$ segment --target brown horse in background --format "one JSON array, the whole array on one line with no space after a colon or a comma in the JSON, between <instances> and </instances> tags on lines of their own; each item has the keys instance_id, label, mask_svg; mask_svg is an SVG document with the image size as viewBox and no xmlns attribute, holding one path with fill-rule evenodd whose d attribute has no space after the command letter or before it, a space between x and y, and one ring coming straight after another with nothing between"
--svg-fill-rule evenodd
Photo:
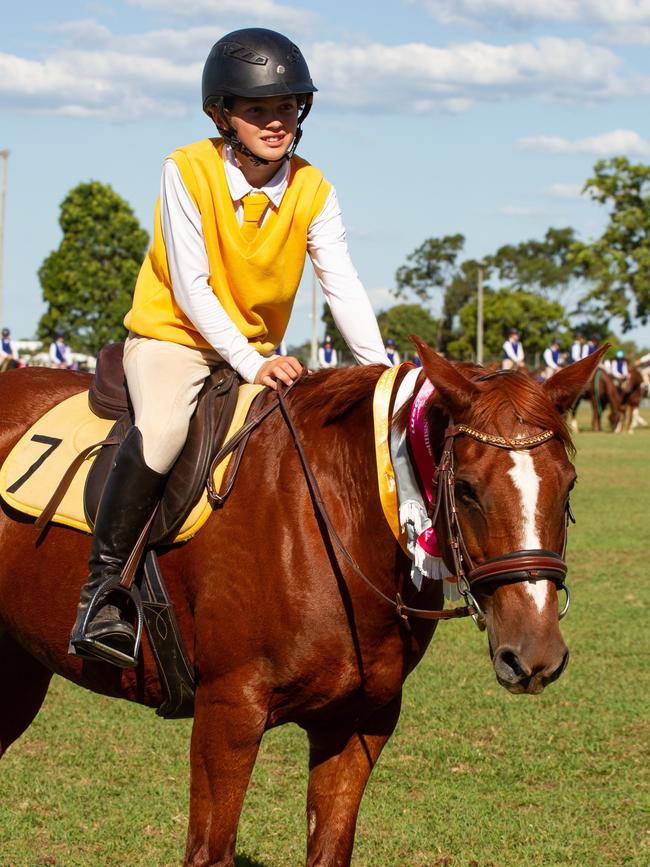
<instances>
[{"instance_id":1,"label":"brown horse in background","mask_svg":"<svg viewBox=\"0 0 650 867\"><path fill-rule=\"evenodd\" d=\"M600 367L590 382L578 399L571 411L571 425L574 432L578 432L578 425L576 417L579 404L584 399L590 402L592 409L592 420L591 427L594 432L602 432L602 414L609 408L608 418L610 430L614 432L618 431L623 417L622 410L622 396L613 379L609 373Z\"/></svg>"},{"instance_id":2,"label":"brown horse in background","mask_svg":"<svg viewBox=\"0 0 650 867\"><path fill-rule=\"evenodd\" d=\"M443 604L440 582L426 581L420 592L409 581L410 563L393 537L380 506L373 436L373 394L382 366L324 371L304 379L286 397L325 506L349 554L374 586L373 590L341 556L315 507L293 440L280 413L275 412L252 433L231 498L192 540L166 549L159 559L195 669L197 685L191 747L190 813L185 865L233 865L238 821L249 779L264 731L294 721L306 731L309 741L307 864L347 865L350 861L358 808L368 777L399 716L403 681L424 654L436 622L409 616L393 602L401 588L403 605L438 610ZM556 561L564 554L567 501L575 475L567 454L571 447L562 415L575 402L600 360L600 352L559 372L542 386L520 372L488 374L484 369L452 365L418 342L423 372L436 387L427 409L434 454L454 470L446 495L452 493L466 557L482 577L471 593L483 611L494 670L500 683L511 692L537 693L562 673L569 654L559 629L557 584L533 570L512 578L521 555L538 553ZM68 638L90 549L89 535L53 524L38 545L32 520L4 506L0 515L0 753L25 731L41 708L53 672L96 692L158 707L162 697L153 659L146 644L138 668L125 670L67 655ZM88 375L29 368L0 377L0 399L4 408L0 438L1 460L33 421L57 402L88 387ZM457 561L443 510L436 523L445 562L452 571ZM495 569L495 561L512 563L508 574ZM445 436L453 419L455 434Z\"/></svg>"},{"instance_id":3,"label":"brown horse in background","mask_svg":"<svg viewBox=\"0 0 650 867\"><path fill-rule=\"evenodd\" d=\"M643 378L638 367L631 365L629 368L629 373L622 385L621 398L623 415L622 430L632 434L635 428L641 423L644 427L646 423L644 420L639 421L639 408L641 400L643 396Z\"/></svg>"}]
</instances>

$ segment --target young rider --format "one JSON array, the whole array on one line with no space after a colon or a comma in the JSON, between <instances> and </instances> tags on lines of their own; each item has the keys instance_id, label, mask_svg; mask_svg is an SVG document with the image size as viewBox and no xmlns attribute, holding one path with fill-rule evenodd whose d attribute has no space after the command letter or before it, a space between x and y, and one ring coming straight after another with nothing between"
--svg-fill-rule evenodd
<instances>
[{"instance_id":1,"label":"young rider","mask_svg":"<svg viewBox=\"0 0 650 867\"><path fill-rule=\"evenodd\" d=\"M520 339L520 332L515 328L510 328L508 339L504 342L503 346L502 369L508 370L521 368L525 366L525 358L523 346Z\"/></svg>"},{"instance_id":2,"label":"young rider","mask_svg":"<svg viewBox=\"0 0 650 867\"><path fill-rule=\"evenodd\" d=\"M84 586L71 639L71 652L87 658L105 660L123 666L134 665L135 632L115 604L103 605L85 629L87 610L99 586L118 575L161 496L168 472L181 451L204 379L219 365L231 365L244 380L276 388L278 381L289 385L302 371L297 358L272 353L282 340L308 252L339 329L358 363L388 363L372 307L349 257L337 194L319 170L294 155L316 89L301 51L287 38L270 30L254 28L232 32L213 45L202 74L203 108L216 124L221 138L206 139L176 150L164 163L152 245L142 266L125 324L129 331L124 353L124 366L136 421L120 448L103 493L94 529L89 578Z\"/></svg>"}]
</instances>

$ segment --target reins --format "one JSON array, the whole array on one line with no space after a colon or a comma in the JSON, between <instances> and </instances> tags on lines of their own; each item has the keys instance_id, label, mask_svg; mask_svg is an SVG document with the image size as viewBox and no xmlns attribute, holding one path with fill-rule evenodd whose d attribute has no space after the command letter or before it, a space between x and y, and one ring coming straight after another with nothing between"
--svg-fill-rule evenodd
<instances>
[{"instance_id":1,"label":"reins","mask_svg":"<svg viewBox=\"0 0 650 867\"><path fill-rule=\"evenodd\" d=\"M512 439L482 432L461 424L449 426L446 431L443 452L433 479L436 496L430 507L433 526L442 517L458 589L467 604L449 609L423 609L406 605L402 598L403 575L394 599L385 593L363 572L347 549L332 521L294 423L286 395L308 374L304 373L288 386L278 383L277 400L266 406L223 446L213 461L208 481L208 498L213 505L221 506L231 490L245 446L252 431L278 407L292 436L314 504L317 516L346 563L368 588L395 610L397 615L408 625L408 617L426 620L450 620L470 615L480 629L485 629L485 617L472 592L474 586L491 582L513 583L531 580L550 580L566 592L566 603L559 615L560 619L568 612L570 594L564 582L567 570L564 558L567 538L566 527L562 555L543 549L513 551L475 566L466 546L458 520L454 489L453 443L456 437L463 435L489 446L517 450L535 448L556 436L550 429L526 438ZM213 470L229 454L238 450L226 490L221 495L214 489ZM574 519L567 504L566 523Z\"/></svg>"},{"instance_id":2,"label":"reins","mask_svg":"<svg viewBox=\"0 0 650 867\"><path fill-rule=\"evenodd\" d=\"M279 386L278 391L278 400L283 416L292 435L318 515L326 527L331 539L336 545L347 564L366 585L387 603L394 607L399 617L406 621L409 616L432 620L446 620L476 614L476 610L471 605L441 610L433 610L413 608L405 605L399 592L394 599L385 594L368 578L356 563L346 548L334 526L324 502L320 488L307 459L292 418L286 399L286 392L290 389Z\"/></svg>"}]
</instances>

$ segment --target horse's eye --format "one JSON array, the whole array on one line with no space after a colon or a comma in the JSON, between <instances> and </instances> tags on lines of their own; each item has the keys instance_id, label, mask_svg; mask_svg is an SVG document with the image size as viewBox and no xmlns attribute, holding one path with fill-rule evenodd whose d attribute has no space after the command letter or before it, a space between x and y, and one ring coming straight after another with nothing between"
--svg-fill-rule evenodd
<instances>
[{"instance_id":1,"label":"horse's eye","mask_svg":"<svg viewBox=\"0 0 650 867\"><path fill-rule=\"evenodd\" d=\"M475 488L468 482L460 479L456 481L455 490L457 498L467 505L478 506L478 497Z\"/></svg>"}]
</instances>

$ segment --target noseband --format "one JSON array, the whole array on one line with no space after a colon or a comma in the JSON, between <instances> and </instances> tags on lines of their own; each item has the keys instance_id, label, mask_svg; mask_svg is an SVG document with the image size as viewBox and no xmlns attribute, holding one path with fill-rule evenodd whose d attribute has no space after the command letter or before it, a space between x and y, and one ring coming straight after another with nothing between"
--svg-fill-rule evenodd
<instances>
[{"instance_id":1,"label":"noseband","mask_svg":"<svg viewBox=\"0 0 650 867\"><path fill-rule=\"evenodd\" d=\"M486 561L479 565L475 564L466 546L458 519L455 497L454 454L453 448L456 437L463 435L489 446L511 450L529 450L550 440L556 435L550 430L525 438L512 439L482 432L461 424L452 425L445 432L444 448L433 479L436 492L430 515L434 528L439 519L443 520L459 592L474 611L471 616L479 629L485 629L485 617L472 592L477 585L515 583L538 580L552 580L558 590L564 590L566 595L565 605L559 616L560 620L567 614L570 601L570 595L564 580L568 571L564 557L567 539L566 526L561 555L546 549L529 549L514 551ZM573 517L567 505L566 522Z\"/></svg>"}]
</instances>

